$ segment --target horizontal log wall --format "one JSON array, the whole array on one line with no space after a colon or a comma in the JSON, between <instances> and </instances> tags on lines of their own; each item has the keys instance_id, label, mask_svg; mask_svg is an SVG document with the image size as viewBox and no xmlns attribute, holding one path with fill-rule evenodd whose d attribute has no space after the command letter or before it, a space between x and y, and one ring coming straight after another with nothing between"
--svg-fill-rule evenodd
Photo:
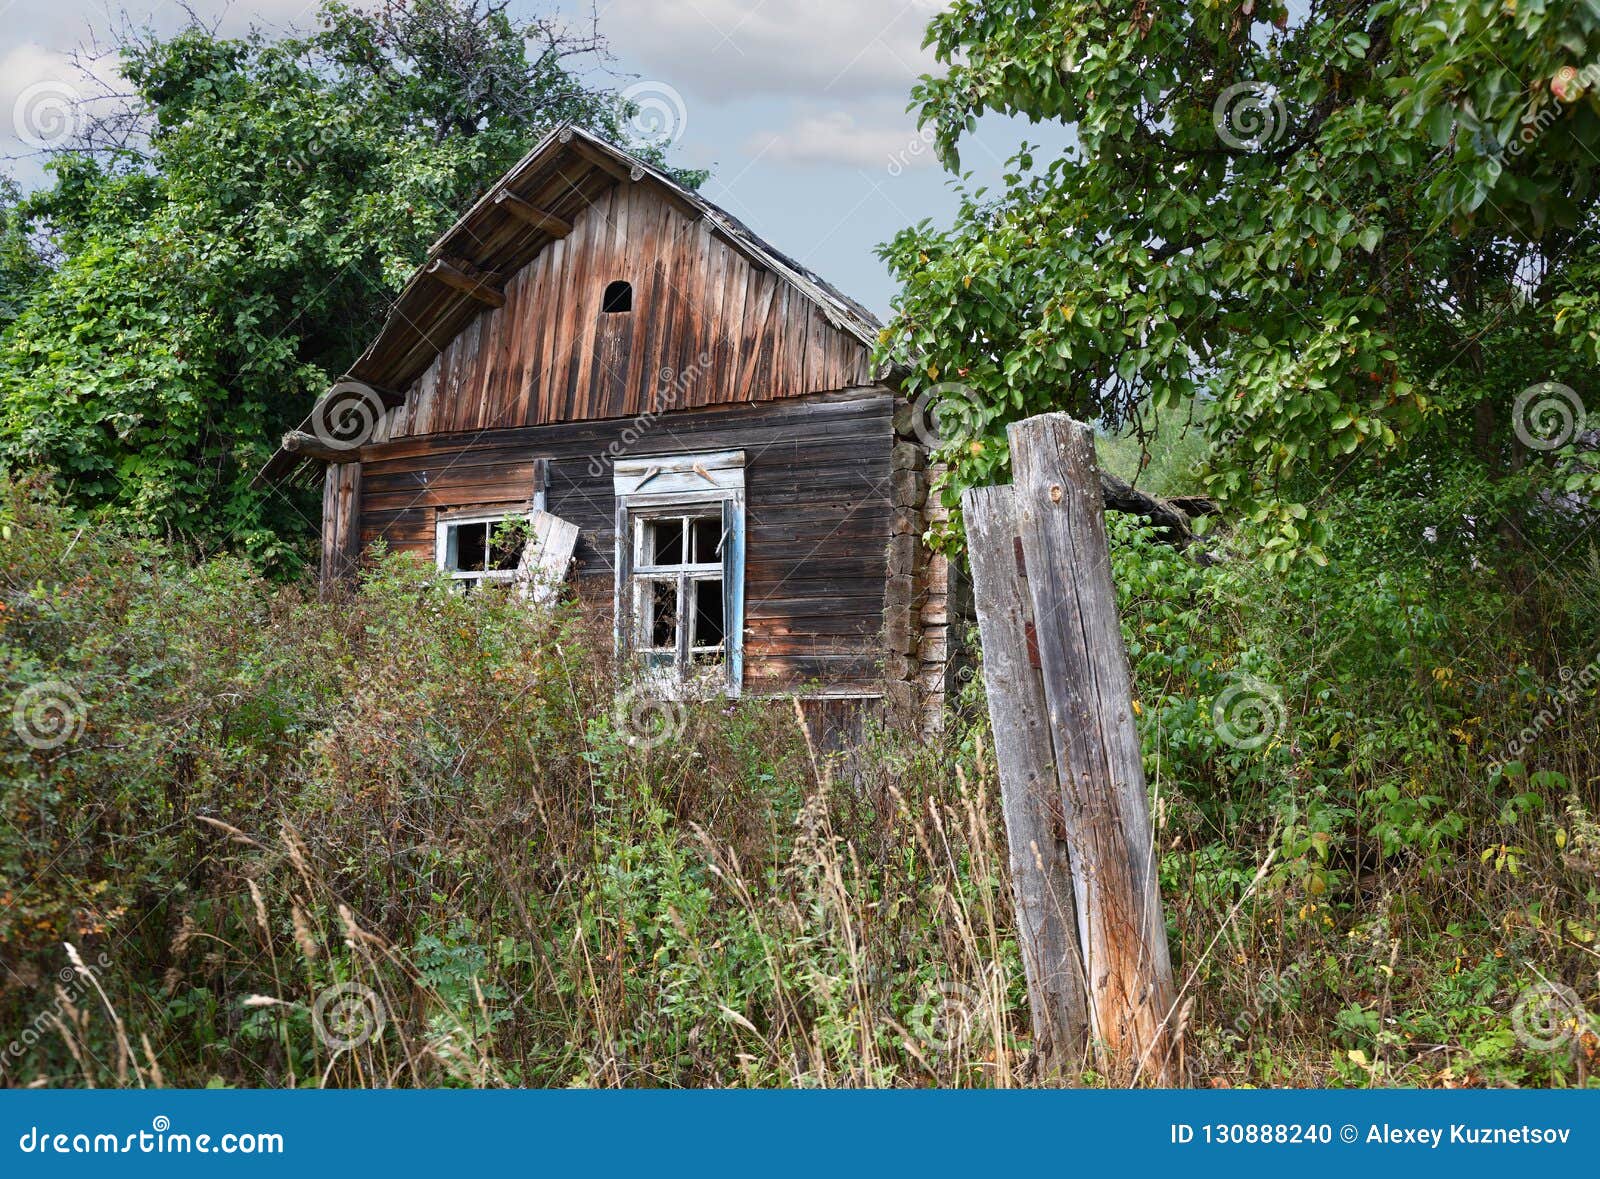
<instances>
[{"instance_id":1,"label":"horizontal log wall","mask_svg":"<svg viewBox=\"0 0 1600 1179\"><path fill-rule=\"evenodd\" d=\"M549 244L504 284L504 306L483 310L467 323L408 390L406 399L385 424L387 438L626 416L686 408L793 397L870 382L868 351L862 341L830 324L822 308L771 271L758 266L652 185L622 181L597 195L575 216L570 234ZM632 311L610 314L601 312L603 292L616 279L632 283Z\"/></svg>"},{"instance_id":2,"label":"horizontal log wall","mask_svg":"<svg viewBox=\"0 0 1600 1179\"><path fill-rule=\"evenodd\" d=\"M597 609L612 610L614 522L611 459L621 455L675 454L738 448L746 453L747 516L745 690L788 690L808 685L835 690L876 690L881 681L887 554L893 519L891 503L892 395L881 387L752 405L686 410L649 419L578 422L396 440L362 449L361 534L363 546L379 539L432 561L437 512L467 506L517 507L526 504L534 488L536 459L547 459L547 510L579 526L576 579L580 596Z\"/></svg>"}]
</instances>

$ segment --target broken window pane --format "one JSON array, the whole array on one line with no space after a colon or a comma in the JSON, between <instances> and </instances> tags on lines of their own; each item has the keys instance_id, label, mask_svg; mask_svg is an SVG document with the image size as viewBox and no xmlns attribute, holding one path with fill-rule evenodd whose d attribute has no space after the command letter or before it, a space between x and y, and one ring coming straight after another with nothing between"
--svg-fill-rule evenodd
<instances>
[{"instance_id":1,"label":"broken window pane","mask_svg":"<svg viewBox=\"0 0 1600 1179\"><path fill-rule=\"evenodd\" d=\"M681 518L664 518L647 521L645 527L644 561L647 565L662 566L683 564L684 522Z\"/></svg>"},{"instance_id":2,"label":"broken window pane","mask_svg":"<svg viewBox=\"0 0 1600 1179\"><path fill-rule=\"evenodd\" d=\"M723 613L723 581L719 578L705 578L690 583L693 595L692 632L691 645L695 647L716 647L722 644L724 636Z\"/></svg>"},{"instance_id":3,"label":"broken window pane","mask_svg":"<svg viewBox=\"0 0 1600 1179\"><path fill-rule=\"evenodd\" d=\"M664 510L672 514L639 513L631 521L635 559L627 625L635 653L644 665L669 673L678 683L719 684L725 679L730 658L724 601L724 505L702 502Z\"/></svg>"},{"instance_id":4,"label":"broken window pane","mask_svg":"<svg viewBox=\"0 0 1600 1179\"><path fill-rule=\"evenodd\" d=\"M503 523L486 525L490 532L490 548L488 568L500 571L515 571L518 567L526 539L525 530Z\"/></svg>"},{"instance_id":5,"label":"broken window pane","mask_svg":"<svg viewBox=\"0 0 1600 1179\"><path fill-rule=\"evenodd\" d=\"M677 587L674 579L642 579L638 585L639 598L638 612L641 646L675 651L677 643Z\"/></svg>"},{"instance_id":6,"label":"broken window pane","mask_svg":"<svg viewBox=\"0 0 1600 1179\"><path fill-rule=\"evenodd\" d=\"M712 564L721 561L720 549L722 529L720 517L703 517L692 521L692 563L703 564Z\"/></svg>"},{"instance_id":7,"label":"broken window pane","mask_svg":"<svg viewBox=\"0 0 1600 1179\"><path fill-rule=\"evenodd\" d=\"M453 525L455 562L449 567L459 571L482 571L486 567L488 524L483 523Z\"/></svg>"}]
</instances>

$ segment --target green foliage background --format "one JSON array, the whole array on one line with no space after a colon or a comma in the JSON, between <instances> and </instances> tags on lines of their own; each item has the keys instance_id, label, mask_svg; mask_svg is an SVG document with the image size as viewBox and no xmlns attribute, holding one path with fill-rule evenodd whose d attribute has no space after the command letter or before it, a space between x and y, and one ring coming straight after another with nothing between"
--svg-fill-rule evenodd
<instances>
[{"instance_id":1,"label":"green foliage background","mask_svg":"<svg viewBox=\"0 0 1600 1179\"><path fill-rule=\"evenodd\" d=\"M947 492L1005 479L1004 423L1049 409L1147 432L1159 421L1201 421L1212 460L1185 489L1220 496L1237 515L1268 526L1263 556L1280 570L1298 553L1321 559L1329 494L1397 461L1410 461L1426 495L1448 480L1471 494L1455 507L1495 521L1509 540L1538 492L1600 490L1600 467L1573 447L1535 454L1517 436L1512 412L1518 392L1538 382L1563 382L1594 407L1600 330L1595 293L1600 251L1600 9L1590 0L1384 0L1234 3L1221 0L1053 1L959 0L933 19L927 36L944 70L921 81L912 98L947 164L958 168L961 139L987 111L1070 125L1078 147L1052 159L1024 149L997 190L968 190L954 226L908 228L882 251L903 287L882 351L913 366L913 391L947 381L962 384L964 427Z\"/></svg>"},{"instance_id":2,"label":"green foliage background","mask_svg":"<svg viewBox=\"0 0 1600 1179\"><path fill-rule=\"evenodd\" d=\"M360 10L328 2L314 34L222 40L198 24L170 38L141 37L124 43L121 66L142 132L96 152L59 151L51 163L54 185L20 202L11 189L0 191L0 456L11 468L50 467L67 480L73 501L212 551L223 547L285 572L299 568L319 516L315 493L248 487L282 436L366 345L410 271L465 204L557 123L570 120L620 140L627 109L610 92L584 82L573 69L591 54L482 6L427 0ZM25 250L23 223L48 229L48 266Z\"/></svg>"}]
</instances>

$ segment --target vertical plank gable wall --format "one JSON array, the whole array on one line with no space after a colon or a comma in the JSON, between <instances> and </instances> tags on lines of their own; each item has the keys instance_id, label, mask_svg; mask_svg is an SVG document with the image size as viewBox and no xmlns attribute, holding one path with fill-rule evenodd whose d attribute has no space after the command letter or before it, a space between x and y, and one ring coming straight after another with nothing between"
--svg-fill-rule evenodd
<instances>
[{"instance_id":1,"label":"vertical plank gable wall","mask_svg":"<svg viewBox=\"0 0 1600 1179\"><path fill-rule=\"evenodd\" d=\"M388 424L387 438L619 417L718 404L770 400L865 385L871 381L866 346L828 322L823 310L770 271L758 266L648 183L618 181L575 219L570 235L555 242L505 282L505 305L481 313L434 359ZM633 284L633 311L607 315L600 312L604 288L617 279Z\"/></svg>"}]
</instances>

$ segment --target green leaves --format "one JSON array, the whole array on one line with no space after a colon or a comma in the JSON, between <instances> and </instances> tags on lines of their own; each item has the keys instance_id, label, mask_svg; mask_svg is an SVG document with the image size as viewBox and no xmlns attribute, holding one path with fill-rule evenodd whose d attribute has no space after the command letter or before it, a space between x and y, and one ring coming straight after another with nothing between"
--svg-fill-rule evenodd
<instances>
[{"instance_id":1,"label":"green leaves","mask_svg":"<svg viewBox=\"0 0 1600 1179\"><path fill-rule=\"evenodd\" d=\"M998 193L965 193L953 227L908 229L880 250L903 287L883 351L918 372L958 373L996 413L982 457L954 451L946 503L1003 467L1003 423L1055 409L1114 427L1172 413L1204 418L1211 457L1192 487L1228 501L1229 512L1275 528L1266 552L1275 567L1301 553L1318 559L1316 510L1335 480L1362 480L1398 454L1431 448L1440 460L1528 470L1506 416L1517 389L1555 377L1587 391L1578 368L1600 353L1600 309L1589 287L1565 276L1593 272L1600 131L1600 75L1591 81L1569 67L1600 59L1600 14L1577 0L1517 6L1462 0L1423 5L1380 0L1294 18L1281 6L1146 5L1126 18L1088 0L1021 6L999 0L961 0L929 26L943 72L920 81L913 100L952 167L958 141L978 114L996 110L1073 125L1082 150L1050 161L1025 146ZM1458 441L1479 432L1470 457Z\"/></svg>"},{"instance_id":2,"label":"green leaves","mask_svg":"<svg viewBox=\"0 0 1600 1179\"><path fill-rule=\"evenodd\" d=\"M411 269L463 205L557 120L573 119L617 137L617 107L609 94L572 79L547 32L531 43L498 12L471 14L448 0L363 11L328 5L320 32L306 38L226 40L199 26L125 46L121 69L150 118L147 158L65 153L52 163L56 183L11 213L13 194L0 190L0 330L0 404L0 457L8 466L56 468L80 507L112 507L135 526L179 534L203 548L239 548L269 567L291 572L308 553L316 500L302 491L254 492L247 486L281 436L364 347ZM61 255L48 274L17 243L20 224L47 226Z\"/></svg>"}]
</instances>

